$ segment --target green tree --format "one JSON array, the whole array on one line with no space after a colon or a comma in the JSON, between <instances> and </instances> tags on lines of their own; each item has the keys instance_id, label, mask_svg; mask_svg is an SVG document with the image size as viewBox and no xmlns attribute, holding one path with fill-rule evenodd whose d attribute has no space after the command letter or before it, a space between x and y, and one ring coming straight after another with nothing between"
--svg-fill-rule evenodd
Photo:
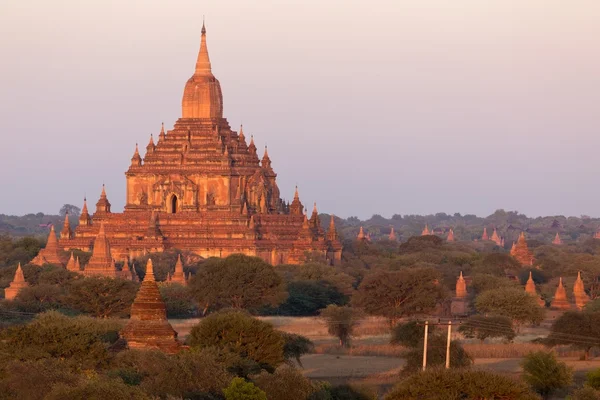
<instances>
[{"instance_id":1,"label":"green tree","mask_svg":"<svg viewBox=\"0 0 600 400\"><path fill-rule=\"evenodd\" d=\"M443 400L476 399L537 400L538 398L526 385L509 377L486 371L457 370L453 369L428 369L427 371L414 374L403 380L399 383L385 396L384 400Z\"/></svg>"},{"instance_id":2,"label":"green tree","mask_svg":"<svg viewBox=\"0 0 600 400\"><path fill-rule=\"evenodd\" d=\"M401 345L407 347L416 347L423 342L424 330L424 326L417 321L410 321L405 323L396 325L392 330L390 343L393 345ZM428 329L429 334L436 334L437 330L433 324Z\"/></svg>"},{"instance_id":3,"label":"green tree","mask_svg":"<svg viewBox=\"0 0 600 400\"><path fill-rule=\"evenodd\" d=\"M72 281L67 288L67 295L63 298L64 305L70 308L90 315L95 317L104 318L111 316L127 316L136 294L139 284L128 280L103 277L86 277L88 278L79 279Z\"/></svg>"},{"instance_id":4,"label":"green tree","mask_svg":"<svg viewBox=\"0 0 600 400\"><path fill-rule=\"evenodd\" d=\"M44 398L46 400L78 400L82 399L91 400L103 400L107 399L116 400L151 400L150 396L137 387L133 387L126 384L119 380L112 380L99 377L93 379L83 380L75 386L64 384L57 384L52 389Z\"/></svg>"},{"instance_id":5,"label":"green tree","mask_svg":"<svg viewBox=\"0 0 600 400\"><path fill-rule=\"evenodd\" d=\"M512 288L520 288L517 282L509 280L509 279L503 276L501 277L483 273L477 273L472 276L472 281L471 285L474 290L478 294L489 290L507 287Z\"/></svg>"},{"instance_id":6,"label":"green tree","mask_svg":"<svg viewBox=\"0 0 600 400\"><path fill-rule=\"evenodd\" d=\"M421 313L426 313L434 309L447 295L443 288L438 282L438 274L435 270L428 268L412 268L391 272L382 271L371 273L364 278L352 300L353 304L364 309L368 314L387 317L392 325L402 317L410 316Z\"/></svg>"},{"instance_id":7,"label":"green tree","mask_svg":"<svg viewBox=\"0 0 600 400\"><path fill-rule=\"evenodd\" d=\"M283 332L281 334L284 339L284 345L283 349L284 353L284 358L289 361L293 359L302 367L301 358L302 355L310 353L314 348L314 344L310 340L305 337L300 335Z\"/></svg>"},{"instance_id":8,"label":"green tree","mask_svg":"<svg viewBox=\"0 0 600 400\"><path fill-rule=\"evenodd\" d=\"M15 399L42 400L55 384L63 383L69 384L77 381L78 377L72 370L68 364L61 360L54 358L34 360L23 361L15 359L5 362L0 363L0 398L5 399Z\"/></svg>"},{"instance_id":9,"label":"green tree","mask_svg":"<svg viewBox=\"0 0 600 400\"><path fill-rule=\"evenodd\" d=\"M545 310L538 305L536 298L527 293L523 289L509 288L500 288L486 291L477 296L475 300L475 306L478 312L483 313L507 317L511 319L516 324L530 323L537 324L543 320L545 315Z\"/></svg>"},{"instance_id":10,"label":"green tree","mask_svg":"<svg viewBox=\"0 0 600 400\"><path fill-rule=\"evenodd\" d=\"M264 391L261 390L252 383L246 381L242 378L237 377L233 379L228 387L223 391L225 395L226 400L267 400L267 397Z\"/></svg>"},{"instance_id":11,"label":"green tree","mask_svg":"<svg viewBox=\"0 0 600 400\"><path fill-rule=\"evenodd\" d=\"M77 217L79 216L81 212L80 208L74 205L68 204L64 204L59 211L59 215L64 218L67 213L71 217Z\"/></svg>"},{"instance_id":12,"label":"green tree","mask_svg":"<svg viewBox=\"0 0 600 400\"><path fill-rule=\"evenodd\" d=\"M446 359L446 355L447 339L446 335L440 334L428 334L427 355L427 368L437 367L445 365ZM450 368L463 368L468 367L474 362L458 341L451 341L450 346ZM406 364L402 370L406 372L414 372L419 371L422 367L424 343L422 339L419 344L408 351L405 355Z\"/></svg>"},{"instance_id":13,"label":"green tree","mask_svg":"<svg viewBox=\"0 0 600 400\"><path fill-rule=\"evenodd\" d=\"M324 320L328 329L328 333L338 338L342 347L349 347L351 338L355 328L357 326L362 315L359 311L348 306L329 305L325 309L321 311L321 316Z\"/></svg>"},{"instance_id":14,"label":"green tree","mask_svg":"<svg viewBox=\"0 0 600 400\"><path fill-rule=\"evenodd\" d=\"M564 345L570 345L576 348L582 349L584 352L583 359L588 360L591 348L600 346L600 312L583 312L567 311L555 320L551 328L550 333L545 341L549 346Z\"/></svg>"},{"instance_id":15,"label":"green tree","mask_svg":"<svg viewBox=\"0 0 600 400\"><path fill-rule=\"evenodd\" d=\"M594 369L596 370L589 371L586 375L586 385L592 387L593 389L600 390L600 369Z\"/></svg>"},{"instance_id":16,"label":"green tree","mask_svg":"<svg viewBox=\"0 0 600 400\"><path fill-rule=\"evenodd\" d=\"M197 312L197 304L190 290L185 286L178 284L169 284L167 285L162 285L159 287L162 298L166 306L168 318L189 318L195 316Z\"/></svg>"},{"instance_id":17,"label":"green tree","mask_svg":"<svg viewBox=\"0 0 600 400\"><path fill-rule=\"evenodd\" d=\"M571 396L568 397L569 400L600 400L600 391L588 386L584 386L583 388L577 389L573 392Z\"/></svg>"},{"instance_id":18,"label":"green tree","mask_svg":"<svg viewBox=\"0 0 600 400\"><path fill-rule=\"evenodd\" d=\"M202 349L214 347L225 353L232 353L239 356L242 360L246 359L254 362L262 368L272 371L285 360L284 355L284 349L285 341L281 334L276 331L271 324L264 322L252 317L243 311L230 310L216 313L205 318L190 331L189 341L190 347Z\"/></svg>"},{"instance_id":19,"label":"green tree","mask_svg":"<svg viewBox=\"0 0 600 400\"><path fill-rule=\"evenodd\" d=\"M278 308L264 310L266 314L270 314L292 316L311 316L318 315L319 311L331 304L342 305L347 304L347 297L338 291L336 287L325 281L318 282L312 281L294 281L287 284L287 288L289 295L287 299Z\"/></svg>"},{"instance_id":20,"label":"green tree","mask_svg":"<svg viewBox=\"0 0 600 400\"><path fill-rule=\"evenodd\" d=\"M515 331L513 329L511 320L508 317L498 316L472 315L465 322L460 325L458 331L468 338L476 338L483 342L485 339L490 338L502 337L507 340L512 341L516 335Z\"/></svg>"},{"instance_id":21,"label":"green tree","mask_svg":"<svg viewBox=\"0 0 600 400\"><path fill-rule=\"evenodd\" d=\"M530 353L522 360L523 376L523 380L527 383L538 393L545 399L549 399L551 394L557 390L566 387L570 385L572 381L572 369L567 366L564 362L558 362L554 353L540 351Z\"/></svg>"},{"instance_id":22,"label":"green tree","mask_svg":"<svg viewBox=\"0 0 600 400\"><path fill-rule=\"evenodd\" d=\"M240 309L256 309L266 306L276 306L280 304L286 299L287 295L283 281L271 265L257 257L251 257L239 254L235 254L223 259L213 259L206 261L199 271L189 282L189 287L205 313L210 307L217 308L228 307Z\"/></svg>"},{"instance_id":23,"label":"green tree","mask_svg":"<svg viewBox=\"0 0 600 400\"><path fill-rule=\"evenodd\" d=\"M20 290L15 299L13 306L20 311L25 312L37 313L61 308L64 292L62 288L57 285L47 284L40 284L38 285L25 287Z\"/></svg>"},{"instance_id":24,"label":"green tree","mask_svg":"<svg viewBox=\"0 0 600 400\"><path fill-rule=\"evenodd\" d=\"M291 399L298 400L307 400L315 390L310 381L306 378L297 370L289 366L281 366L272 374L265 371L253 378L256 385L265 392L268 400L287 400Z\"/></svg>"}]
</instances>

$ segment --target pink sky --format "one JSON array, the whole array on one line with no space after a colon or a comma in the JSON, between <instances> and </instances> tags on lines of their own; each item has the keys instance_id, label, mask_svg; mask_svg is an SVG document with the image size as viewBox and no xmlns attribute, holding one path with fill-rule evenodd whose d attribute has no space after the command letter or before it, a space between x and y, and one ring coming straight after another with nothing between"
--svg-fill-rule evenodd
<instances>
[{"instance_id":1,"label":"pink sky","mask_svg":"<svg viewBox=\"0 0 600 400\"><path fill-rule=\"evenodd\" d=\"M283 196L291 199L296 182L305 205L317 201L321 212L360 216L445 212L487 215L500 208L536 215L559 214L600 216L599 153L600 134L600 1L516 0L227 1L7 0L0 3L0 115L2 138L0 213L57 212L63 203L81 204L85 192L94 204L104 181L114 210L123 209L126 171L136 142L145 147L151 133L158 133L162 120L169 128L179 116L182 90L193 69L198 49L202 15L206 15L208 42L213 69L224 90L224 114L234 128L243 122L245 133L254 135L259 150L266 142Z\"/></svg>"}]
</instances>

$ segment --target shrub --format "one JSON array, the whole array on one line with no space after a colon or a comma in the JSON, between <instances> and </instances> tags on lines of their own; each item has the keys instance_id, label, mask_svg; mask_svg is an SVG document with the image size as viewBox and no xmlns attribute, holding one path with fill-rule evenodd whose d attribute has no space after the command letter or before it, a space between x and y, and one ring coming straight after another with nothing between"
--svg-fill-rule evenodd
<instances>
[{"instance_id":1,"label":"shrub","mask_svg":"<svg viewBox=\"0 0 600 400\"><path fill-rule=\"evenodd\" d=\"M417 347L419 343L423 344L424 330L424 326L416 321L411 321L406 323L396 325L392 330L390 343L394 345L400 345L408 347ZM429 334L435 334L436 330L435 325L430 325L428 329Z\"/></svg>"},{"instance_id":2,"label":"shrub","mask_svg":"<svg viewBox=\"0 0 600 400\"><path fill-rule=\"evenodd\" d=\"M523 289L505 287L503 288L488 290L478 295L475 301L475 306L478 312L483 313L507 317L516 323L529 323L536 324L541 322L545 315L544 309L539 306L535 297L527 293Z\"/></svg>"},{"instance_id":3,"label":"shrub","mask_svg":"<svg viewBox=\"0 0 600 400\"><path fill-rule=\"evenodd\" d=\"M103 400L107 399L116 400L150 400L151 398L139 388L130 386L119 380L114 380L103 378L97 378L95 379L85 380L74 386L63 384L57 384L52 389L44 398L46 400L78 400L82 399L91 400Z\"/></svg>"},{"instance_id":4,"label":"shrub","mask_svg":"<svg viewBox=\"0 0 600 400\"><path fill-rule=\"evenodd\" d=\"M321 311L321 317L324 319L328 329L328 333L338 338L341 346L348 347L350 343L350 339L361 315L358 311L348 306L343 306L329 305L328 307Z\"/></svg>"},{"instance_id":5,"label":"shrub","mask_svg":"<svg viewBox=\"0 0 600 400\"><path fill-rule=\"evenodd\" d=\"M284 339L284 345L283 349L284 353L284 359L289 360L294 359L301 367L302 365L300 358L303 355L309 353L314 350L314 344L310 340L303 336L299 335L282 332L281 334Z\"/></svg>"},{"instance_id":6,"label":"shrub","mask_svg":"<svg viewBox=\"0 0 600 400\"><path fill-rule=\"evenodd\" d=\"M265 310L265 314L272 314L288 316L311 316L318 315L320 309L324 308L331 304L342 305L347 303L347 297L341 293L336 287L329 283L324 281L314 282L316 281L296 281L288 283L287 288L289 295L286 301L278 307Z\"/></svg>"},{"instance_id":7,"label":"shrub","mask_svg":"<svg viewBox=\"0 0 600 400\"><path fill-rule=\"evenodd\" d=\"M476 338L483 342L486 338L504 337L507 341L512 341L516 335L512 327L512 323L509 318L501 316L495 316L473 315L466 320L457 330L468 338Z\"/></svg>"},{"instance_id":8,"label":"shrub","mask_svg":"<svg viewBox=\"0 0 600 400\"><path fill-rule=\"evenodd\" d=\"M571 400L600 400L600 391L596 390L591 387L587 386L585 386L585 387L575 390L569 398Z\"/></svg>"},{"instance_id":9,"label":"shrub","mask_svg":"<svg viewBox=\"0 0 600 400\"><path fill-rule=\"evenodd\" d=\"M66 363L58 359L50 358L32 361L20 361L14 360L0 366L0 398L5 399L16 399L41 400L49 392L53 385L60 383L71 384L78 380L77 376Z\"/></svg>"},{"instance_id":10,"label":"shrub","mask_svg":"<svg viewBox=\"0 0 600 400\"><path fill-rule=\"evenodd\" d=\"M197 311L197 304L193 296L187 287L179 284L160 285L160 291L163 301L165 302L168 318L190 318L196 315Z\"/></svg>"},{"instance_id":11,"label":"shrub","mask_svg":"<svg viewBox=\"0 0 600 400\"><path fill-rule=\"evenodd\" d=\"M559 362L553 353L540 351L538 352L533 352L527 355L522 362L523 374L523 379L537 392L542 395L543 399L548 399L553 392L557 390L565 387L571 384L572 380L572 369L568 367L564 362Z\"/></svg>"},{"instance_id":12,"label":"shrub","mask_svg":"<svg viewBox=\"0 0 600 400\"><path fill-rule=\"evenodd\" d=\"M233 379L228 387L223 391L225 395L226 400L267 400L267 397L264 391L261 390L252 383L246 381L242 378L237 377Z\"/></svg>"},{"instance_id":13,"label":"shrub","mask_svg":"<svg viewBox=\"0 0 600 400\"><path fill-rule=\"evenodd\" d=\"M586 385L589 386L594 389L599 390L600 390L600 369L594 369L596 370L589 371L586 375Z\"/></svg>"},{"instance_id":14,"label":"shrub","mask_svg":"<svg viewBox=\"0 0 600 400\"><path fill-rule=\"evenodd\" d=\"M264 372L254 378L255 384L266 393L268 400L286 400L290 399L299 400L307 400L311 394L315 391L309 380L295 369L289 366L282 366L273 373Z\"/></svg>"},{"instance_id":15,"label":"shrub","mask_svg":"<svg viewBox=\"0 0 600 400\"><path fill-rule=\"evenodd\" d=\"M447 339L444 335L436 334L428 335L427 358L427 368L445 365L446 359L446 353ZM451 341L450 346L450 368L461 368L468 367L473 363L472 359L462 346L459 341ZM414 372L418 371L422 368L423 354L423 340L418 345L405 354L406 364L403 371L408 372Z\"/></svg>"},{"instance_id":16,"label":"shrub","mask_svg":"<svg viewBox=\"0 0 600 400\"><path fill-rule=\"evenodd\" d=\"M485 371L430 369L429 370L412 375L399 383L385 396L384 400L444 400L467 399L489 399L534 400L539 398L524 384L505 376Z\"/></svg>"}]
</instances>

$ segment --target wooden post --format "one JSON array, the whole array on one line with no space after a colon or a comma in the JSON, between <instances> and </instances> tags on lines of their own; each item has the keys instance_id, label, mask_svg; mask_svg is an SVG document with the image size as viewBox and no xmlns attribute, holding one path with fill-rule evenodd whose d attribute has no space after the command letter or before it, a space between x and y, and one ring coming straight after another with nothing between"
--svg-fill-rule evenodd
<instances>
[{"instance_id":1,"label":"wooden post","mask_svg":"<svg viewBox=\"0 0 600 400\"><path fill-rule=\"evenodd\" d=\"M450 320L448 323L447 346L446 351L446 361L445 368L448 369L450 368L450 354L451 334L451 329L452 323Z\"/></svg>"},{"instance_id":2,"label":"wooden post","mask_svg":"<svg viewBox=\"0 0 600 400\"><path fill-rule=\"evenodd\" d=\"M423 360L422 369L424 372L426 368L427 356L427 352L428 332L428 321L425 322L424 335L424 343Z\"/></svg>"}]
</instances>

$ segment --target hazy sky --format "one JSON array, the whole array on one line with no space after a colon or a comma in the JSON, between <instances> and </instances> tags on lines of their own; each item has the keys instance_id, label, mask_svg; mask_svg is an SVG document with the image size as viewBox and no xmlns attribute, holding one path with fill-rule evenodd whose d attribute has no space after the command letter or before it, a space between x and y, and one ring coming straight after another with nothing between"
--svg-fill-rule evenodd
<instances>
[{"instance_id":1,"label":"hazy sky","mask_svg":"<svg viewBox=\"0 0 600 400\"><path fill-rule=\"evenodd\" d=\"M300 0L175 1L153 0L0 0L0 66L1 180L0 213L57 212L64 202L81 206L84 193L94 205L104 182L114 211L121 211L125 200L125 173L137 141L144 149L151 133L158 134L162 120L169 129L180 115L181 96L186 80L192 75L199 46L202 15L206 15L207 38L213 71L223 87L225 116L236 130L242 121L246 135L253 134L259 150L267 143L282 195L290 200L297 182L302 200L309 207L316 200L320 211L350 216L453 212L489 215L496 209L518 210L532 216L555 214L600 216L600 0Z\"/></svg>"}]
</instances>

